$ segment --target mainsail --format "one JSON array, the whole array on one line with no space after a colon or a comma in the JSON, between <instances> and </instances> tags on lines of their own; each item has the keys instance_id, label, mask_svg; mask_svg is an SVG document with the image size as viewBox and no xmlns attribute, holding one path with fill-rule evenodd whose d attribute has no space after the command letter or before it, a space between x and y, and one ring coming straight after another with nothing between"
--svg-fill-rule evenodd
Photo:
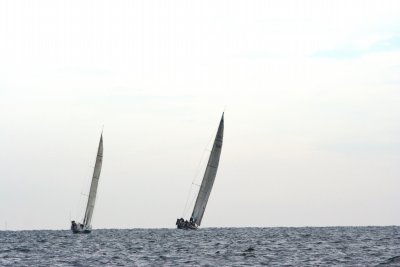
<instances>
[{"instance_id":1,"label":"mainsail","mask_svg":"<svg viewBox=\"0 0 400 267\"><path fill-rule=\"evenodd\" d=\"M86 226L90 226L93 212L96 198L98 184L102 165L103 153L103 140L102 135L101 133L96 160L90 188L86 210L84 218L83 223Z\"/></svg>"},{"instance_id":2,"label":"mainsail","mask_svg":"<svg viewBox=\"0 0 400 267\"><path fill-rule=\"evenodd\" d=\"M200 226L210 194L211 192L216 175L219 163L223 140L224 122L224 115L223 113L221 118L218 130L216 135L211 153L209 159L202 182L199 191L193 211L191 218L192 218L194 223Z\"/></svg>"}]
</instances>

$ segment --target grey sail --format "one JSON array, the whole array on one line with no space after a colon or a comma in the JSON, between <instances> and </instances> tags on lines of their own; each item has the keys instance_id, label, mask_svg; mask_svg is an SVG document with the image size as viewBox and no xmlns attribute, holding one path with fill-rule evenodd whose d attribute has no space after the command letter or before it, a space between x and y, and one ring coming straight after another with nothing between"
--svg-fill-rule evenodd
<instances>
[{"instance_id":1,"label":"grey sail","mask_svg":"<svg viewBox=\"0 0 400 267\"><path fill-rule=\"evenodd\" d=\"M98 148L97 156L91 183L89 195L84 218L83 223L86 226L90 226L94 208L95 204L96 197L98 184L101 171L103 156L103 140L102 135L101 135Z\"/></svg>"},{"instance_id":2,"label":"grey sail","mask_svg":"<svg viewBox=\"0 0 400 267\"><path fill-rule=\"evenodd\" d=\"M213 145L212 149L205 172L199 191L193 211L191 218L196 225L200 226L205 210L208 201L214 182L216 176L219 163L222 146L223 141L224 123L224 113L222 116L216 136Z\"/></svg>"}]
</instances>

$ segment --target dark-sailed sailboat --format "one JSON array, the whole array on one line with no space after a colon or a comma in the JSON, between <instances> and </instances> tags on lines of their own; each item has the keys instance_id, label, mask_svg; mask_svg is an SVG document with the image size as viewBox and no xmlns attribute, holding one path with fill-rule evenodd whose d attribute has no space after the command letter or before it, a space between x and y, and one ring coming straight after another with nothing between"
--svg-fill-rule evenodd
<instances>
[{"instance_id":1,"label":"dark-sailed sailboat","mask_svg":"<svg viewBox=\"0 0 400 267\"><path fill-rule=\"evenodd\" d=\"M97 155L91 183L86 209L83 221L83 223L77 223L74 221L71 222L71 229L73 233L90 233L92 229L91 224L92 217L96 198L98 184L101 171L103 156L103 138L101 133L100 141L99 142Z\"/></svg>"},{"instance_id":2,"label":"dark-sailed sailboat","mask_svg":"<svg viewBox=\"0 0 400 267\"><path fill-rule=\"evenodd\" d=\"M212 189L217 172L218 167L222 148L224 127L224 112L221 118L216 136L213 145L207 165L200 188L197 197L193 211L189 221L182 219L184 218L177 219L176 224L178 229L193 230L197 229L200 226L210 194Z\"/></svg>"}]
</instances>

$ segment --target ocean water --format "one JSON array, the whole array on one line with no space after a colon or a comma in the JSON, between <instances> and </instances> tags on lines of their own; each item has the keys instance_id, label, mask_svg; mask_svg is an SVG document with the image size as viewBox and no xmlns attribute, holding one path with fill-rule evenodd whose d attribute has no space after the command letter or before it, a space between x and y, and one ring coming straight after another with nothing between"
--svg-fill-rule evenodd
<instances>
[{"instance_id":1,"label":"ocean water","mask_svg":"<svg viewBox=\"0 0 400 267\"><path fill-rule=\"evenodd\" d=\"M171 229L94 230L90 235L75 235L68 231L0 231L0 266L187 266L400 266L400 227L391 226L389 227L326 227L318 228L314 227L292 228L203 228L196 231L190 231Z\"/></svg>"}]
</instances>

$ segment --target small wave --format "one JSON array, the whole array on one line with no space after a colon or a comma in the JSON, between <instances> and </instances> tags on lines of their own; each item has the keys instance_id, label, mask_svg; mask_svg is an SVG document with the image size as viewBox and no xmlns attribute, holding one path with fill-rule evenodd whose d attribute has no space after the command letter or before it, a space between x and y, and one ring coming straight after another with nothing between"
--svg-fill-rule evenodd
<instances>
[{"instance_id":1,"label":"small wave","mask_svg":"<svg viewBox=\"0 0 400 267\"><path fill-rule=\"evenodd\" d=\"M245 252L251 252L255 251L254 247L252 247L250 246L249 248L244 251Z\"/></svg>"},{"instance_id":2,"label":"small wave","mask_svg":"<svg viewBox=\"0 0 400 267\"><path fill-rule=\"evenodd\" d=\"M241 255L247 258L251 257L255 257L254 253L255 249L254 247L250 246L250 247L243 251L243 253Z\"/></svg>"},{"instance_id":3,"label":"small wave","mask_svg":"<svg viewBox=\"0 0 400 267\"><path fill-rule=\"evenodd\" d=\"M14 249L14 251L26 253L29 253L31 250L27 248L20 248L18 247Z\"/></svg>"},{"instance_id":4,"label":"small wave","mask_svg":"<svg viewBox=\"0 0 400 267\"><path fill-rule=\"evenodd\" d=\"M397 256L390 258L384 262L377 265L378 266L399 266L400 264L400 256Z\"/></svg>"}]
</instances>

